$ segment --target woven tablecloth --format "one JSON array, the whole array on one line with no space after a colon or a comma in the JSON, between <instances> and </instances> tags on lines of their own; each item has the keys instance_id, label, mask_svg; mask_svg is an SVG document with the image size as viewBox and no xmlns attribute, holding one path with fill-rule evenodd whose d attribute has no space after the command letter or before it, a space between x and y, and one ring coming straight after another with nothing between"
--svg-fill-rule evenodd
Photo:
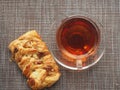
<instances>
[{"instance_id":1,"label":"woven tablecloth","mask_svg":"<svg viewBox=\"0 0 120 90\"><path fill-rule=\"evenodd\" d=\"M29 30L36 29L39 34L43 32L43 38L48 38L45 34L47 33L51 25L56 18L61 13L69 14L72 11L78 12L83 11L88 13L92 16L96 18L102 23L105 30L106 35L106 51L104 55L98 63L90 69L78 72L74 71L70 71L60 66L60 68L62 75L59 81L54 85L50 88L45 89L48 90L120 90L120 1L118 0L0 0L0 90L30 90L26 82L26 78L22 75L20 70L19 69L16 64L9 61L11 56L10 52L8 49L8 44L19 36L25 32Z\"/></svg>"}]
</instances>

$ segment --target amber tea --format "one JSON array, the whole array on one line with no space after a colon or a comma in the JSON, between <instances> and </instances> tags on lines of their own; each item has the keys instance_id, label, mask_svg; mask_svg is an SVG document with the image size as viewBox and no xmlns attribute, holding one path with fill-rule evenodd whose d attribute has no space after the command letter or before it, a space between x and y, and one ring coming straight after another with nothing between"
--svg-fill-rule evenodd
<instances>
[{"instance_id":1,"label":"amber tea","mask_svg":"<svg viewBox=\"0 0 120 90\"><path fill-rule=\"evenodd\" d=\"M84 55L90 53L95 50L99 42L100 37L99 33L100 33L98 28L96 24L91 20L87 18L81 17L71 17L71 18L64 20L60 27L58 29L56 36L56 38L58 46L62 53L68 55L69 58L71 54L76 56L80 55Z\"/></svg>"}]
</instances>

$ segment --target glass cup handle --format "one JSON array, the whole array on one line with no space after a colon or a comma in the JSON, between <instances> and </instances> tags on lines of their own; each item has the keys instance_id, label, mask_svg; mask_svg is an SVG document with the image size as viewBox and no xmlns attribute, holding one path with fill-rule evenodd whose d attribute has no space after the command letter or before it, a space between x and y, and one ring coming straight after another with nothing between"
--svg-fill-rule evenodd
<instances>
[{"instance_id":1,"label":"glass cup handle","mask_svg":"<svg viewBox=\"0 0 120 90\"><path fill-rule=\"evenodd\" d=\"M84 66L83 63L86 62L87 58L88 57L77 57L76 60L76 66L78 70L82 70Z\"/></svg>"},{"instance_id":2,"label":"glass cup handle","mask_svg":"<svg viewBox=\"0 0 120 90\"><path fill-rule=\"evenodd\" d=\"M83 65L82 59L77 59L76 62L76 66L78 70L81 70L82 68L82 63Z\"/></svg>"}]
</instances>

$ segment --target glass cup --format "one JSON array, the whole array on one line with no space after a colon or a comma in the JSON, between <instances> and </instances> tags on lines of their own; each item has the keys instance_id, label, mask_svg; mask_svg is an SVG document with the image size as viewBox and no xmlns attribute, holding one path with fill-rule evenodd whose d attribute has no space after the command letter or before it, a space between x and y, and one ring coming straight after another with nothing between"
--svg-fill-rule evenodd
<instances>
[{"instance_id":1,"label":"glass cup","mask_svg":"<svg viewBox=\"0 0 120 90\"><path fill-rule=\"evenodd\" d=\"M49 38L46 38L49 40L47 40L48 42L47 43L50 50L56 61L61 65L66 68L73 70L83 70L88 68L94 65L100 60L103 55L105 51L105 32L101 23L100 23L94 18L87 14L79 14L77 15L62 15L57 17L53 24L52 24L50 29L48 33ZM90 23L94 27L96 31L97 32L92 35L94 36L94 35L98 37L97 41L98 42L91 45L93 45L87 52L80 54L82 53L73 54L66 49L61 43L64 43L64 38L66 38L67 37L63 37L63 41L62 39L58 39L60 34L61 37L62 30L65 26L66 21L67 22L69 22L70 19L71 21L75 19L75 18L82 19L88 21L88 23ZM79 42L80 42L78 38L77 47L78 45L78 48L80 43L78 43ZM71 51L74 53L75 50ZM96 38L96 37L93 37L93 39ZM94 41L92 40L88 42ZM92 32L91 30L89 33ZM75 45L76 43L72 44ZM87 34L88 33L84 34L87 35ZM84 43L86 43L85 40ZM78 26L79 28L79 23ZM84 47L86 48L85 45ZM90 40L89 38L88 40ZM68 47L67 45L66 47ZM72 26L72 23L71 24ZM62 29L61 28L62 26Z\"/></svg>"}]
</instances>

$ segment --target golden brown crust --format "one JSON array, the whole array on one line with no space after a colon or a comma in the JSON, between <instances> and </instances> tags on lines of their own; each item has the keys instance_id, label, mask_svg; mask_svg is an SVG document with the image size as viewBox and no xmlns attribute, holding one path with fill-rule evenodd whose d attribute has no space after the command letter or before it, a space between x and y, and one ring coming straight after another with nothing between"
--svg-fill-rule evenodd
<instances>
[{"instance_id":1,"label":"golden brown crust","mask_svg":"<svg viewBox=\"0 0 120 90\"><path fill-rule=\"evenodd\" d=\"M13 41L9 44L9 49L11 50L13 59L17 63L19 67L22 71L22 73L26 76L28 80L27 81L28 85L34 90L38 90L42 89L46 87L50 87L52 85L59 79L60 75L59 69L48 49L46 46L46 44L42 41L40 36L39 36L35 30L31 31L30 31L24 34L17 39Z\"/></svg>"}]
</instances>

